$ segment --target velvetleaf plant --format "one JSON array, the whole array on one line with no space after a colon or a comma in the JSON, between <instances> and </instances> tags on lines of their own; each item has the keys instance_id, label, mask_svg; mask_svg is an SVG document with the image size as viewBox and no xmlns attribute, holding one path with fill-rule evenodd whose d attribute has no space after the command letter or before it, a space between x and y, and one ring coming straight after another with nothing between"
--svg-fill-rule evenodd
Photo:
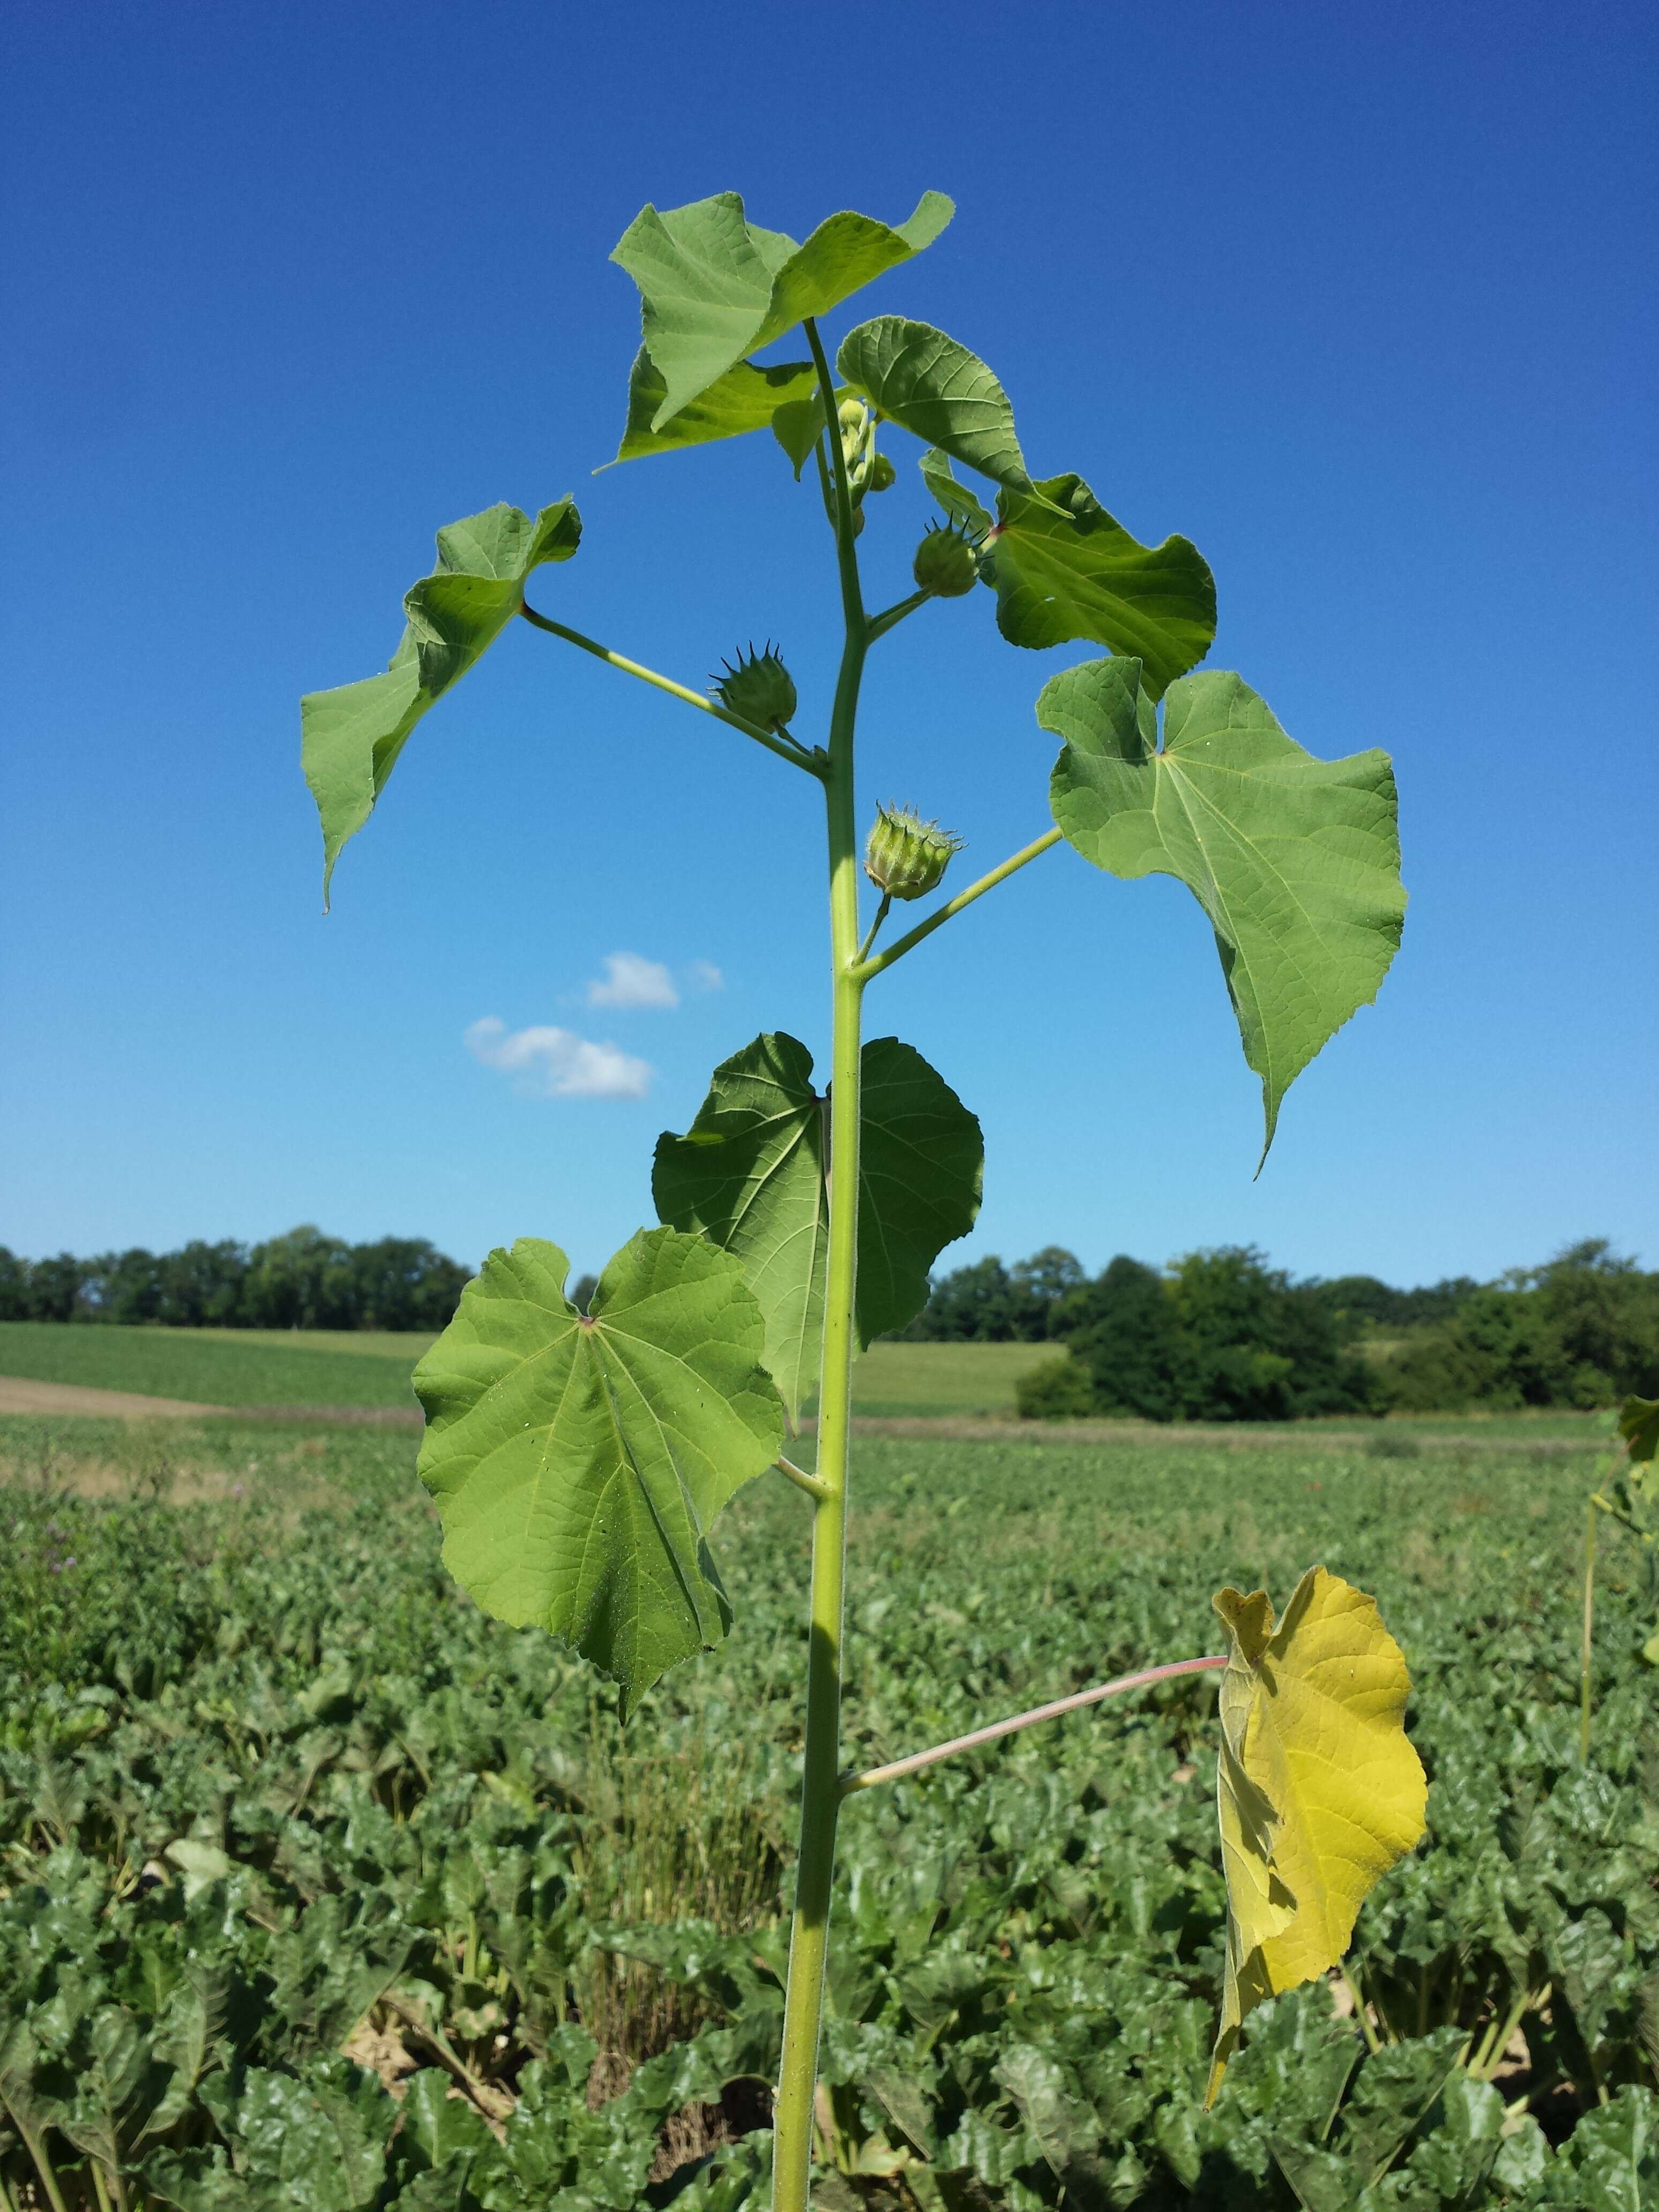
<instances>
[{"instance_id":1,"label":"velvetleaf plant","mask_svg":"<svg viewBox=\"0 0 1659 2212\"><path fill-rule=\"evenodd\" d=\"M1229 1651L1154 1667L860 1775L841 1771L839 1752L852 1364L858 1350L921 1310L936 1255L975 1220L983 1164L979 1124L941 1076L898 1038L863 1039L865 993L941 927L1062 842L1109 876L1172 875L1189 886L1212 926L1248 1062L1262 1083L1265 1158L1288 1085L1382 981L1403 921L1392 769L1380 750L1326 762L1304 750L1239 675L1200 669L1216 627L1212 573L1188 540L1136 541L1077 473L1030 474L1004 387L986 364L940 330L890 313L845 334L832 372L819 320L937 239L954 210L932 191L899 226L841 212L800 243L750 223L736 193L636 217L611 256L639 286L643 316L618 461L770 430L800 482L810 467L832 536L842 652L822 743L799 735L796 687L776 647L730 659L707 696L622 655L526 603L532 577L576 554L582 525L568 496L531 516L501 505L440 531L437 568L406 594L404 635L386 672L303 702L303 765L322 818L325 893L341 849L371 813L417 721L516 618L714 718L822 787L827 817L832 1046L823 1091L805 1045L778 1030L723 1061L690 1129L659 1140L652 1185L660 1225L642 1229L608 1262L584 1314L568 1301L565 1253L538 1237L492 1253L415 1376L428 1421L419 1472L440 1505L448 1567L486 1612L563 1638L617 1684L625 1716L665 1670L723 1638L732 1620L709 1534L741 1486L775 1469L806 1494L814 1516L799 1850L775 2119L774 2203L782 2212L806 2206L837 1814L849 1796L1048 1717L1174 1674L1221 1669L1218 1821L1229 1899L1228 1962L1211 2095L1251 2007L1338 1961L1368 1889L1422 1833L1425 1778L1402 1728L1407 1674L1371 1600L1314 1567L1277 1623L1265 1593L1218 1596ZM1052 827L878 950L890 909L937 891L958 841L908 808L884 805L861 841L854 785L856 723L866 656L900 622L985 586L1004 639L1028 649L1078 641L1104 650L1043 685L1036 718L1061 744L1048 787ZM940 511L913 555L912 591L869 612L859 547L870 500L895 482L890 431L920 441L922 482ZM783 1449L816 1402L817 1461L809 1471ZM807 358L763 362L756 356L799 331Z\"/></svg>"}]
</instances>

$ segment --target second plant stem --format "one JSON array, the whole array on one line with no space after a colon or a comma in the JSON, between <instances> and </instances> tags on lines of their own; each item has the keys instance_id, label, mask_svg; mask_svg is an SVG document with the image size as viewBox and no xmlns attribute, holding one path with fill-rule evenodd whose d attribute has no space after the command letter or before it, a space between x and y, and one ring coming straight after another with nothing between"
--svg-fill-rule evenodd
<instances>
[{"instance_id":1,"label":"second plant stem","mask_svg":"<svg viewBox=\"0 0 1659 2212\"><path fill-rule=\"evenodd\" d=\"M809 2201L814 2102L840 1793L840 1721L848 1462L860 1179L861 1005L859 849L854 788L854 729L868 634L854 549L851 502L835 418L833 386L816 328L806 323L823 393L836 500L836 543L845 638L831 720L825 781L827 817L833 1026L829 1140L829 1239L818 1410L817 1475L823 1492L815 1505L800 1835L775 2131L774 2212L805 2212Z\"/></svg>"},{"instance_id":2,"label":"second plant stem","mask_svg":"<svg viewBox=\"0 0 1659 2212\"><path fill-rule=\"evenodd\" d=\"M1593 1634L1597 1504L1594 1496L1587 1502L1581 1657L1579 1757L1581 1764L1588 1764L1591 1745L1593 1698Z\"/></svg>"}]
</instances>

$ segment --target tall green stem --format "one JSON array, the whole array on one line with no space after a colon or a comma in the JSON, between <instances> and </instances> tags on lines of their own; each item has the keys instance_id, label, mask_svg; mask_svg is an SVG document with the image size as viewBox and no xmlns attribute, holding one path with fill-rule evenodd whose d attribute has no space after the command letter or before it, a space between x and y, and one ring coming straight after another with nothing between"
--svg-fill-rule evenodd
<instances>
[{"instance_id":1,"label":"tall green stem","mask_svg":"<svg viewBox=\"0 0 1659 2212\"><path fill-rule=\"evenodd\" d=\"M859 1182L862 981L856 972L860 940L858 845L854 755L858 698L868 638L854 544L850 495L835 420L834 389L816 327L805 323L824 398L836 496L836 545L846 635L831 720L826 782L833 1022L829 1185L830 1230L818 1417L817 1475L824 1492L815 1507L801 1825L775 2126L773 2202L775 2212L807 2212L814 2101L840 1790L839 1732Z\"/></svg>"},{"instance_id":2,"label":"tall green stem","mask_svg":"<svg viewBox=\"0 0 1659 2212\"><path fill-rule=\"evenodd\" d=\"M1597 1508L1594 1497L1587 1503L1581 1660L1580 1729L1580 1764L1588 1764L1590 1751L1592 1723L1594 1600Z\"/></svg>"}]
</instances>

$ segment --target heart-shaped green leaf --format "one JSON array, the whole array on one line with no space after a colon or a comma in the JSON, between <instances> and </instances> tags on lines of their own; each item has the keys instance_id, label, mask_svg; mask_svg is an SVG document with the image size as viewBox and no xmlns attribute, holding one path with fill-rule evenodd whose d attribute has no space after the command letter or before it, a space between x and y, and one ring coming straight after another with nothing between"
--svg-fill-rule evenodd
<instances>
[{"instance_id":1,"label":"heart-shaped green leaf","mask_svg":"<svg viewBox=\"0 0 1659 2212\"><path fill-rule=\"evenodd\" d=\"M492 1253L413 1377L428 1422L418 1471L441 1506L446 1565L484 1611L515 1625L538 1625L562 1638L621 1685L625 1712L668 1668L725 1636L731 1613L707 1540L711 1525L735 1491L774 1462L784 1420L777 1394L760 1364L765 1327L739 1262L704 1239L661 1229L640 1232L607 1264L584 1318L563 1295L568 1262L557 1246L530 1237Z\"/></svg>"},{"instance_id":2,"label":"heart-shaped green leaf","mask_svg":"<svg viewBox=\"0 0 1659 2212\"><path fill-rule=\"evenodd\" d=\"M1630 1459L1636 1462L1652 1462L1659 1450L1659 1399L1647 1399L1634 1395L1627 1396L1620 1406L1617 1419L1618 1431L1626 1444Z\"/></svg>"},{"instance_id":3,"label":"heart-shaped green leaf","mask_svg":"<svg viewBox=\"0 0 1659 2212\"><path fill-rule=\"evenodd\" d=\"M857 326L843 341L838 355L838 372L881 413L923 441L1002 484L1029 493L1032 489L1015 430L1012 406L1000 381L985 364L960 343L928 325L886 315Z\"/></svg>"},{"instance_id":4,"label":"heart-shaped green leaf","mask_svg":"<svg viewBox=\"0 0 1659 2212\"><path fill-rule=\"evenodd\" d=\"M1188 884L1210 918L1249 1064L1261 1077L1267 1150L1287 1085L1356 1009L1374 999L1400 942L1406 898L1400 878L1395 781L1387 754L1373 750L1334 763L1316 759L1283 732L1264 702L1234 673L1201 672L1171 684L1164 705L1164 745L1158 748L1158 708L1141 684L1139 662L1128 657L1088 663L1055 676L1043 689L1036 708L1040 725L1066 741L1050 778L1052 814L1068 842L1097 866L1124 878L1166 872Z\"/></svg>"},{"instance_id":5,"label":"heart-shaped green leaf","mask_svg":"<svg viewBox=\"0 0 1659 2212\"><path fill-rule=\"evenodd\" d=\"M879 275L924 249L945 228L955 210L945 195L926 192L906 223L890 227L853 211L831 216L803 244L747 222L741 196L729 192L665 212L647 204L625 233L611 257L633 277L641 292L643 345L662 380L663 391L648 427L656 433L744 360L808 317L821 316Z\"/></svg>"},{"instance_id":6,"label":"heart-shaped green leaf","mask_svg":"<svg viewBox=\"0 0 1659 2212\"><path fill-rule=\"evenodd\" d=\"M1011 644L1036 649L1084 638L1142 661L1144 684L1154 697L1205 657L1216 633L1214 578L1200 551L1184 537L1171 536L1154 548L1138 542L1106 511L1081 478L1070 473L1038 482L1035 497L1006 491L999 497L999 519L986 547L982 576L998 593L998 626Z\"/></svg>"},{"instance_id":7,"label":"heart-shaped green leaf","mask_svg":"<svg viewBox=\"0 0 1659 2212\"><path fill-rule=\"evenodd\" d=\"M386 672L362 681L306 696L301 702L303 769L318 807L325 843L325 902L339 851L368 819L413 728L438 697L473 665L522 605L525 580L538 565L571 558L580 542L581 524L568 496L532 518L503 503L438 531L438 567L404 596L405 632Z\"/></svg>"},{"instance_id":8,"label":"heart-shaped green leaf","mask_svg":"<svg viewBox=\"0 0 1659 2212\"><path fill-rule=\"evenodd\" d=\"M766 1319L765 1360L793 1419L817 1387L828 1241L827 1103L811 1086L812 1056L787 1035L764 1035L722 1064L689 1132L659 1139L653 1169L653 1195L660 1216L678 1229L700 1232L738 1257ZM860 1344L904 1325L927 1302L929 1270L940 1249L973 1226L981 1191L982 1146L978 1121L915 1049L889 1037L863 1047L859 1257L855 1316Z\"/></svg>"},{"instance_id":9,"label":"heart-shaped green leaf","mask_svg":"<svg viewBox=\"0 0 1659 2212\"><path fill-rule=\"evenodd\" d=\"M642 346L630 374L628 420L616 462L737 436L769 427L781 410L796 413L816 404L816 370L811 363L787 363L764 368L740 361L656 431L651 427L665 395L665 380Z\"/></svg>"},{"instance_id":10,"label":"heart-shaped green leaf","mask_svg":"<svg viewBox=\"0 0 1659 2212\"><path fill-rule=\"evenodd\" d=\"M954 477L946 454L936 449L922 458L924 482L948 515L982 543L981 580L998 593L998 626L1009 642L1036 650L1081 637L1141 659L1145 687L1157 698L1173 678L1201 661L1213 640L1216 618L1214 583L1207 564L1190 541L1174 535L1155 548L1139 544L1109 515L1081 478L1071 473L1037 482L1030 492L1000 491L996 521Z\"/></svg>"},{"instance_id":11,"label":"heart-shaped green leaf","mask_svg":"<svg viewBox=\"0 0 1659 2212\"><path fill-rule=\"evenodd\" d=\"M826 427L822 393L815 388L810 396L780 405L772 415L771 426L775 438L791 460L796 482L799 481L803 467Z\"/></svg>"}]
</instances>

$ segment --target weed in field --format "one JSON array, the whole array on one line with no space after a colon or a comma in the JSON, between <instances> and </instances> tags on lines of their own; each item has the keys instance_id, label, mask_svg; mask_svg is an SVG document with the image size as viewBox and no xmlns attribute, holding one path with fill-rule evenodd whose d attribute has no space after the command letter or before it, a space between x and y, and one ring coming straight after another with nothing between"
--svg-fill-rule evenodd
<instances>
[{"instance_id":1,"label":"weed in field","mask_svg":"<svg viewBox=\"0 0 1659 2212\"><path fill-rule=\"evenodd\" d=\"M750 224L735 193L636 216L611 255L639 287L642 321L618 462L769 430L799 481L809 463L832 538L840 668L818 743L796 734L803 702L777 647L725 656L705 695L531 605L526 591L578 554L584 523L568 495L531 514L502 504L440 530L436 567L405 593L404 637L385 672L302 701L302 758L323 831L325 892L425 714L518 620L715 720L815 785L825 810L831 1013L829 1066L782 1030L762 1035L721 1062L690 1128L659 1139L652 1183L660 1227L641 1230L573 1304L565 1252L538 1237L492 1254L414 1377L428 1421L420 1469L446 1520L447 1565L478 1603L501 1620L551 1630L616 1682L625 1714L678 1663L724 1639L734 1617L708 1538L740 1488L775 1469L813 1504L801 1804L773 2178L776 2212L805 2212L809 2193L839 1804L854 1784L840 1767L854 1356L921 1311L934 1259L977 1218L983 1164L980 1124L938 1072L899 1038L864 1036L865 994L936 931L1064 842L1109 877L1175 876L1195 895L1218 948L1247 1061L1261 1079L1264 1158L1289 1085L1382 982L1405 914L1391 763L1376 750L1333 763L1304 752L1238 675L1200 669L1216 632L1214 579L1189 540L1135 541L1077 473L1030 477L1007 395L989 366L939 329L888 313L848 331L830 366L819 320L938 240L955 210L930 191L902 224L838 213L801 243ZM1262 1593L1216 1595L1228 1637L1219 1717L1231 1921L1217 2074L1244 2014L1332 1964L1370 1884L1421 1835L1422 1769L1399 1733L1408 1691L1404 1665L1370 1599L1310 1568L1279 1620ZM985 586L1003 639L1029 650L1083 640L1108 654L1049 676L1035 705L1038 725L1060 743L1047 788L1052 826L877 949L892 909L935 897L963 841L913 807L883 805L862 835L854 775L860 690L869 655L898 624ZM922 486L939 513L912 553L908 590L878 613L866 607L859 541L897 481L890 442L915 436ZM1285 1406L1290 1358L1224 1347L1202 1401L1223 1416ZM811 1469L782 1452L808 1403L818 1409ZM763 366L751 357L797 331L811 358ZM1131 1364L1161 1356L1138 1339Z\"/></svg>"},{"instance_id":2,"label":"weed in field","mask_svg":"<svg viewBox=\"0 0 1659 2212\"><path fill-rule=\"evenodd\" d=\"M1383 1428L1367 1438L1364 1448L1367 1456L1375 1459L1413 1459L1420 1456L1422 1446L1415 1437L1395 1430Z\"/></svg>"},{"instance_id":3,"label":"weed in field","mask_svg":"<svg viewBox=\"0 0 1659 2212\"><path fill-rule=\"evenodd\" d=\"M592 1710L583 1829L573 1853L574 1891L591 1936L572 1968L576 2014L599 2041L600 2079L612 2095L625 2086L641 2063L664 2052L719 2016L719 2006L703 1991L675 1979L646 1956L606 1943L606 1932L702 1923L720 1937L748 1936L774 1925L781 1916L782 1811L755 1787L754 1759L743 1742L720 1745L699 1733L672 1750L635 1751L598 1710Z\"/></svg>"}]
</instances>

